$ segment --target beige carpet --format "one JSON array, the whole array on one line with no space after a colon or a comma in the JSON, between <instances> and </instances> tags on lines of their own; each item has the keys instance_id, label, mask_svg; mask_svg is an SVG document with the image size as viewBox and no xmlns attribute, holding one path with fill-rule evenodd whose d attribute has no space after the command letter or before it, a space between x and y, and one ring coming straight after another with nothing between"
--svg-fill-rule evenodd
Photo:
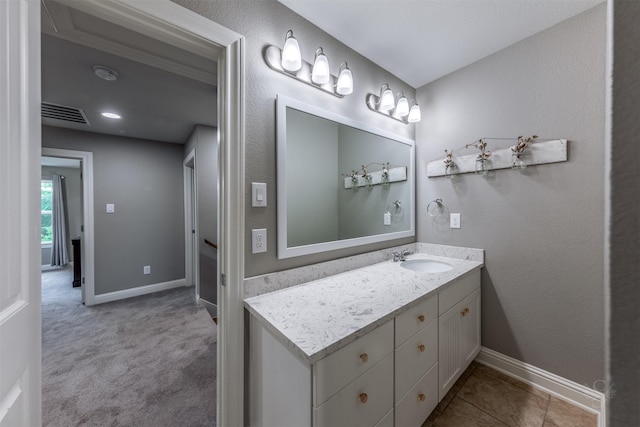
<instances>
[{"instance_id":1,"label":"beige carpet","mask_svg":"<svg viewBox=\"0 0 640 427\"><path fill-rule=\"evenodd\" d=\"M80 304L80 289L71 287L71 270L67 269L43 272L42 307L43 335L43 425L52 427L73 426L215 426L216 396L216 326L204 308L198 308L193 302L194 288L181 288L90 307Z\"/></svg>"}]
</instances>

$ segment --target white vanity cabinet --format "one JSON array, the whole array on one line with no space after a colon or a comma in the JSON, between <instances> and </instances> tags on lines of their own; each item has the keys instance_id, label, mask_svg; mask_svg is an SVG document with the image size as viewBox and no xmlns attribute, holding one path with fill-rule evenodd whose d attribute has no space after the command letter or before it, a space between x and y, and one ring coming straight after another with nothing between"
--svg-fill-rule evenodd
<instances>
[{"instance_id":1,"label":"white vanity cabinet","mask_svg":"<svg viewBox=\"0 0 640 427\"><path fill-rule=\"evenodd\" d=\"M247 423L252 426L275 427L416 427L422 424L480 350L480 262L451 258L452 272L434 275L413 272L391 262L381 263L356 271L244 300L249 313L248 384L249 403Z\"/></svg>"},{"instance_id":2,"label":"white vanity cabinet","mask_svg":"<svg viewBox=\"0 0 640 427\"><path fill-rule=\"evenodd\" d=\"M395 318L395 427L401 427L420 426L436 406L438 402L438 370L437 366L438 350L438 297L436 293L415 306L407 309Z\"/></svg>"},{"instance_id":3,"label":"white vanity cabinet","mask_svg":"<svg viewBox=\"0 0 640 427\"><path fill-rule=\"evenodd\" d=\"M276 339L252 315L250 323L250 403L250 425L269 427L301 427L313 425L317 427L362 426L376 427L393 426L393 320L388 322L310 366L300 360Z\"/></svg>"},{"instance_id":4,"label":"white vanity cabinet","mask_svg":"<svg viewBox=\"0 0 640 427\"><path fill-rule=\"evenodd\" d=\"M439 353L438 357L439 371L439 401L443 398L456 381L477 355L481 348L480 336L480 313L480 271L477 270L455 282L439 293L439 308L438 331Z\"/></svg>"}]
</instances>

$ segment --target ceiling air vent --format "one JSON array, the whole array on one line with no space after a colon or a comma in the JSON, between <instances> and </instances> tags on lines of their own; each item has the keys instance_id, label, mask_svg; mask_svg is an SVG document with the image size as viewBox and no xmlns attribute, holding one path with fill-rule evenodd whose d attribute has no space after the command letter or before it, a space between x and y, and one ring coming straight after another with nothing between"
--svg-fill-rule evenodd
<instances>
[{"instance_id":1,"label":"ceiling air vent","mask_svg":"<svg viewBox=\"0 0 640 427\"><path fill-rule=\"evenodd\" d=\"M70 122L89 125L89 123L84 112L80 109L73 107L64 106L45 102L42 102L41 107L41 113L43 118L48 118Z\"/></svg>"}]
</instances>

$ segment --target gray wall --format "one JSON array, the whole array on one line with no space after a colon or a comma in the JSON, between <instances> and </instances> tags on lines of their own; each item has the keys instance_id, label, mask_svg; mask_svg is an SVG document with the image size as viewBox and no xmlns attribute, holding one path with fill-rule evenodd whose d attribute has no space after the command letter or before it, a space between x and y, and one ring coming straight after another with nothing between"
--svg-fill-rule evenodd
<instances>
[{"instance_id":1,"label":"gray wall","mask_svg":"<svg viewBox=\"0 0 640 427\"><path fill-rule=\"evenodd\" d=\"M607 286L608 322L607 392L614 393L608 395L608 426L614 427L640 426L640 314L638 304L640 300L640 188L640 146L638 139L640 124L638 117L640 96L640 2L616 0L610 4L614 8L609 20L613 25L613 74L609 150L609 183L607 224L609 228L608 239L609 250Z\"/></svg>"},{"instance_id":2,"label":"gray wall","mask_svg":"<svg viewBox=\"0 0 640 427\"><path fill-rule=\"evenodd\" d=\"M44 147L86 151L93 152L94 180L95 295L184 278L183 170L182 165L184 147L180 145L97 134L43 126L42 143ZM115 214L106 214L105 206L108 202L115 204ZM151 265L151 275L143 275L143 265Z\"/></svg>"},{"instance_id":3,"label":"gray wall","mask_svg":"<svg viewBox=\"0 0 640 427\"><path fill-rule=\"evenodd\" d=\"M81 173L80 169L44 166L41 169L42 179L51 179L54 174L65 176L65 185L67 200L67 204L68 240L67 244L69 260L73 262L73 250L71 244L71 239L81 236L82 214L82 188ZM42 248L42 265L50 265L51 247L46 248Z\"/></svg>"},{"instance_id":4,"label":"gray wall","mask_svg":"<svg viewBox=\"0 0 640 427\"><path fill-rule=\"evenodd\" d=\"M423 109L423 121L418 124L416 132L418 164L418 241L484 248L487 262L482 277L482 344L489 348L590 387L604 376L603 286L604 192L605 47L606 7L602 5L418 89L418 101ZM497 171L491 179L467 173L454 181L444 178L426 178L426 166L429 161L444 158L444 149L458 148L481 137L505 137L535 134L548 138L565 138L569 140L569 162L527 168L523 173L511 170ZM440 196L451 212L460 212L462 228L456 231L439 225L426 214L427 202ZM506 143L488 148L507 148Z\"/></svg>"},{"instance_id":5,"label":"gray wall","mask_svg":"<svg viewBox=\"0 0 640 427\"><path fill-rule=\"evenodd\" d=\"M412 139L414 135L413 126L403 124L370 111L365 105L366 93L378 93L381 85L387 81L395 91L403 91L411 99L415 90L336 40L284 6L273 0L236 2L223 0L204 1L182 0L172 0L245 36L247 49L245 66L247 87L245 103L246 124L245 191L245 276L251 276L291 268L414 241L410 238L300 257L278 260L276 252L276 186L275 103L276 95L282 94L336 113ZM354 93L342 99L337 98L271 70L263 60L263 51L270 44L281 46L288 29L292 29L301 46L303 58L312 62L315 49L321 45L329 59L332 71L335 75L341 61L347 60L354 76ZM268 187L268 208L251 208L250 182L266 182ZM251 231L255 228L268 228L268 253L251 254Z\"/></svg>"},{"instance_id":6,"label":"gray wall","mask_svg":"<svg viewBox=\"0 0 640 427\"><path fill-rule=\"evenodd\" d=\"M188 155L191 150L196 149L195 168L196 172L198 233L200 292L200 298L217 305L217 252L204 242L204 238L213 243L218 244L217 214L218 192L218 163L218 137L216 128L197 124L184 147L184 156Z\"/></svg>"}]
</instances>

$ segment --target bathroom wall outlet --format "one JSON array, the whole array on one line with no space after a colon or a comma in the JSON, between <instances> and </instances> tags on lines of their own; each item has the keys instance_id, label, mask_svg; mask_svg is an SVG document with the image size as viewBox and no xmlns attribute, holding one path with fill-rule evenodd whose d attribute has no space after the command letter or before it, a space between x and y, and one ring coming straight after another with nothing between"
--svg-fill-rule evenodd
<instances>
[{"instance_id":1,"label":"bathroom wall outlet","mask_svg":"<svg viewBox=\"0 0 640 427\"><path fill-rule=\"evenodd\" d=\"M459 229L461 228L461 214L459 213L451 213L450 216L450 228L454 228Z\"/></svg>"},{"instance_id":2,"label":"bathroom wall outlet","mask_svg":"<svg viewBox=\"0 0 640 427\"><path fill-rule=\"evenodd\" d=\"M151 274L150 266L148 265L143 267L143 273L144 275L148 275Z\"/></svg>"},{"instance_id":3,"label":"bathroom wall outlet","mask_svg":"<svg viewBox=\"0 0 640 427\"><path fill-rule=\"evenodd\" d=\"M252 253L262 253L267 251L267 229L252 229Z\"/></svg>"},{"instance_id":4,"label":"bathroom wall outlet","mask_svg":"<svg viewBox=\"0 0 640 427\"><path fill-rule=\"evenodd\" d=\"M252 207L266 207L267 205L266 183L262 183L252 182Z\"/></svg>"},{"instance_id":5,"label":"bathroom wall outlet","mask_svg":"<svg viewBox=\"0 0 640 427\"><path fill-rule=\"evenodd\" d=\"M114 213L115 211L115 205L113 204L106 204L106 213Z\"/></svg>"},{"instance_id":6,"label":"bathroom wall outlet","mask_svg":"<svg viewBox=\"0 0 640 427\"><path fill-rule=\"evenodd\" d=\"M391 216L390 212L385 212L383 218L383 223L386 227L387 226L391 225Z\"/></svg>"}]
</instances>

